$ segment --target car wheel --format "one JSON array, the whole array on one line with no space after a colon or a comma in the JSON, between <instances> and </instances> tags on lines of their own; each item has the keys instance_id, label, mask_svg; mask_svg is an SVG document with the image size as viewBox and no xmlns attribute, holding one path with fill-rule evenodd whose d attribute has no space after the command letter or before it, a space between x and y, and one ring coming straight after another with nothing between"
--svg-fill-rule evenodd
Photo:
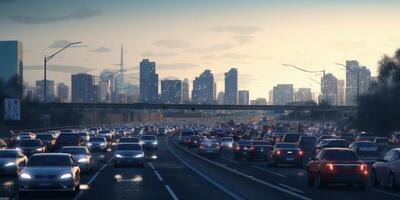
<instances>
[{"instance_id":1,"label":"car wheel","mask_svg":"<svg viewBox=\"0 0 400 200\"><path fill-rule=\"evenodd\" d=\"M393 173L391 172L389 175L389 187L392 189L396 189L397 187L397 185L395 177Z\"/></svg>"},{"instance_id":2,"label":"car wheel","mask_svg":"<svg viewBox=\"0 0 400 200\"><path fill-rule=\"evenodd\" d=\"M372 171L371 178L371 182L374 187L378 187L380 184L377 177L376 171L374 168Z\"/></svg>"},{"instance_id":3,"label":"car wheel","mask_svg":"<svg viewBox=\"0 0 400 200\"><path fill-rule=\"evenodd\" d=\"M307 184L311 186L315 185L314 184L314 180L310 171L308 169L307 171L308 175L308 179Z\"/></svg>"},{"instance_id":4,"label":"car wheel","mask_svg":"<svg viewBox=\"0 0 400 200\"><path fill-rule=\"evenodd\" d=\"M326 187L326 183L322 181L324 180L321 179L321 175L322 174L318 173L315 181L316 184L319 188L324 189Z\"/></svg>"}]
</instances>

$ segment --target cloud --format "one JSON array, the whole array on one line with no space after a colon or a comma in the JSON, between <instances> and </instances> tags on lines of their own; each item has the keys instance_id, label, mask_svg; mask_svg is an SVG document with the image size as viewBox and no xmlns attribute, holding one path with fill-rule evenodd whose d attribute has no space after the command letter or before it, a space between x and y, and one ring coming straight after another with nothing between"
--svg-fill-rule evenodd
<instances>
[{"instance_id":1,"label":"cloud","mask_svg":"<svg viewBox=\"0 0 400 200\"><path fill-rule=\"evenodd\" d=\"M189 63L174 63L172 64L157 64L156 68L159 70L173 70L188 69L197 67L200 65Z\"/></svg>"},{"instance_id":2,"label":"cloud","mask_svg":"<svg viewBox=\"0 0 400 200\"><path fill-rule=\"evenodd\" d=\"M189 49L188 52L193 53L205 53L219 51L223 51L231 49L235 47L237 45L230 43L220 43L222 44L218 44L207 47L203 47L193 48Z\"/></svg>"},{"instance_id":3,"label":"cloud","mask_svg":"<svg viewBox=\"0 0 400 200\"><path fill-rule=\"evenodd\" d=\"M236 43L237 41L239 45L244 45L251 42L252 41L254 37L249 35L235 35L237 36L233 36L232 39L236 41Z\"/></svg>"},{"instance_id":4,"label":"cloud","mask_svg":"<svg viewBox=\"0 0 400 200\"><path fill-rule=\"evenodd\" d=\"M177 55L179 53L171 52L156 52L150 51L146 51L142 53L142 56L145 57L168 57Z\"/></svg>"},{"instance_id":5,"label":"cloud","mask_svg":"<svg viewBox=\"0 0 400 200\"><path fill-rule=\"evenodd\" d=\"M213 27L209 29L216 32L227 32L242 35L251 35L257 32L258 31L262 30L262 28L254 26L242 26L236 25L238 26L225 26Z\"/></svg>"},{"instance_id":6,"label":"cloud","mask_svg":"<svg viewBox=\"0 0 400 200\"><path fill-rule=\"evenodd\" d=\"M63 48L67 45L71 43L71 41L65 40L58 40L56 41L48 47L51 48ZM85 45L73 45L69 48L87 47L89 46Z\"/></svg>"},{"instance_id":7,"label":"cloud","mask_svg":"<svg viewBox=\"0 0 400 200\"><path fill-rule=\"evenodd\" d=\"M103 47L101 47L91 50L92 52L101 53L105 53L110 52L113 50L107 47L101 46Z\"/></svg>"},{"instance_id":8,"label":"cloud","mask_svg":"<svg viewBox=\"0 0 400 200\"><path fill-rule=\"evenodd\" d=\"M40 16L14 15L8 16L8 19L15 22L23 24L42 24L53 23L61 21L71 20L72 19L79 20L91 18L101 14L101 11L95 9L89 8L81 8L79 9L74 11L66 15L54 16Z\"/></svg>"},{"instance_id":9,"label":"cloud","mask_svg":"<svg viewBox=\"0 0 400 200\"><path fill-rule=\"evenodd\" d=\"M91 71L93 71L94 70L86 67L78 66L60 65L47 65L47 70L57 72L61 72L73 74L76 73L83 73ZM43 70L43 65L30 65L28 66L24 66L24 70Z\"/></svg>"},{"instance_id":10,"label":"cloud","mask_svg":"<svg viewBox=\"0 0 400 200\"><path fill-rule=\"evenodd\" d=\"M191 44L184 41L178 40L171 40L165 39L162 39L158 40L153 43L155 46L169 48L175 49L182 48L187 48L191 46Z\"/></svg>"}]
</instances>

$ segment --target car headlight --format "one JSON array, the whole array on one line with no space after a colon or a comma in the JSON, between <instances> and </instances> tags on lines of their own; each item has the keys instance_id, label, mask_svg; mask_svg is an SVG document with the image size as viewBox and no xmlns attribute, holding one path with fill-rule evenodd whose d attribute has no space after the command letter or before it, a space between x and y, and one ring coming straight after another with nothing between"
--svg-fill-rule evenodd
<instances>
[{"instance_id":1,"label":"car headlight","mask_svg":"<svg viewBox=\"0 0 400 200\"><path fill-rule=\"evenodd\" d=\"M87 146L92 146L92 143L87 143Z\"/></svg>"},{"instance_id":2,"label":"car headlight","mask_svg":"<svg viewBox=\"0 0 400 200\"><path fill-rule=\"evenodd\" d=\"M158 143L159 142L155 141L154 140L153 145L157 145Z\"/></svg>"},{"instance_id":3,"label":"car headlight","mask_svg":"<svg viewBox=\"0 0 400 200\"><path fill-rule=\"evenodd\" d=\"M21 139L18 135L16 139L19 140Z\"/></svg>"},{"instance_id":4,"label":"car headlight","mask_svg":"<svg viewBox=\"0 0 400 200\"><path fill-rule=\"evenodd\" d=\"M101 143L100 146L105 146L106 144L105 143Z\"/></svg>"},{"instance_id":5,"label":"car headlight","mask_svg":"<svg viewBox=\"0 0 400 200\"><path fill-rule=\"evenodd\" d=\"M122 158L123 156L119 154L114 155L118 158Z\"/></svg>"},{"instance_id":6,"label":"car headlight","mask_svg":"<svg viewBox=\"0 0 400 200\"><path fill-rule=\"evenodd\" d=\"M78 160L79 163L83 163L88 162L88 159L86 158L82 158Z\"/></svg>"},{"instance_id":7,"label":"car headlight","mask_svg":"<svg viewBox=\"0 0 400 200\"><path fill-rule=\"evenodd\" d=\"M30 175L26 173L22 173L21 175L20 173L20 178L25 179L31 179L31 175Z\"/></svg>"},{"instance_id":8,"label":"car headlight","mask_svg":"<svg viewBox=\"0 0 400 200\"><path fill-rule=\"evenodd\" d=\"M15 164L15 162L9 162L4 165L6 167L14 166Z\"/></svg>"},{"instance_id":9,"label":"car headlight","mask_svg":"<svg viewBox=\"0 0 400 200\"><path fill-rule=\"evenodd\" d=\"M61 174L60 179L68 179L72 178L72 175L69 173L67 173L62 175Z\"/></svg>"},{"instance_id":10,"label":"car headlight","mask_svg":"<svg viewBox=\"0 0 400 200\"><path fill-rule=\"evenodd\" d=\"M142 153L137 155L136 154L135 158L140 158L144 157L144 154Z\"/></svg>"},{"instance_id":11,"label":"car headlight","mask_svg":"<svg viewBox=\"0 0 400 200\"><path fill-rule=\"evenodd\" d=\"M42 148L37 148L36 151L42 151Z\"/></svg>"},{"instance_id":12,"label":"car headlight","mask_svg":"<svg viewBox=\"0 0 400 200\"><path fill-rule=\"evenodd\" d=\"M16 150L21 151L21 149L17 147Z\"/></svg>"},{"instance_id":13,"label":"car headlight","mask_svg":"<svg viewBox=\"0 0 400 200\"><path fill-rule=\"evenodd\" d=\"M142 145L145 143L142 141L138 142Z\"/></svg>"}]
</instances>

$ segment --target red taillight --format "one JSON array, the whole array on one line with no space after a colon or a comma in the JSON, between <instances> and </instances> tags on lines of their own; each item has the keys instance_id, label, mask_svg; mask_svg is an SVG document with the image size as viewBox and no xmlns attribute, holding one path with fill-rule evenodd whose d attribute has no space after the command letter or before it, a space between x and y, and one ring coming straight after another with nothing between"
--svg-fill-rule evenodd
<instances>
[{"instance_id":1,"label":"red taillight","mask_svg":"<svg viewBox=\"0 0 400 200\"><path fill-rule=\"evenodd\" d=\"M249 150L250 151L254 151L256 149L254 147L250 147Z\"/></svg>"},{"instance_id":2,"label":"red taillight","mask_svg":"<svg viewBox=\"0 0 400 200\"><path fill-rule=\"evenodd\" d=\"M281 155L281 151L280 150L276 150L278 151L275 151L276 156L277 155Z\"/></svg>"},{"instance_id":3,"label":"red taillight","mask_svg":"<svg viewBox=\"0 0 400 200\"><path fill-rule=\"evenodd\" d=\"M360 166L360 170L363 171L369 172L368 171L368 166L365 164L361 164Z\"/></svg>"},{"instance_id":4,"label":"red taillight","mask_svg":"<svg viewBox=\"0 0 400 200\"><path fill-rule=\"evenodd\" d=\"M304 154L305 153L301 150L299 150L298 153L299 156L303 156Z\"/></svg>"},{"instance_id":5,"label":"red taillight","mask_svg":"<svg viewBox=\"0 0 400 200\"><path fill-rule=\"evenodd\" d=\"M240 146L236 146L235 149L236 151L240 151Z\"/></svg>"},{"instance_id":6,"label":"red taillight","mask_svg":"<svg viewBox=\"0 0 400 200\"><path fill-rule=\"evenodd\" d=\"M334 169L334 165L330 163L326 164L326 166L329 171L333 171Z\"/></svg>"}]
</instances>

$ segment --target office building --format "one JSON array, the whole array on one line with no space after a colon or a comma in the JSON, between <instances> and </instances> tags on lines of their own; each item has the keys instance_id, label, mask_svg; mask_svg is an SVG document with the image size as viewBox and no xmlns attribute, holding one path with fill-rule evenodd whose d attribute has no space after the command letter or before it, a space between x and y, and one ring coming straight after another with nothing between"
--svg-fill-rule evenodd
<instances>
[{"instance_id":1,"label":"office building","mask_svg":"<svg viewBox=\"0 0 400 200\"><path fill-rule=\"evenodd\" d=\"M344 106L345 104L345 80L338 80L337 83L337 105L340 106Z\"/></svg>"},{"instance_id":2,"label":"office building","mask_svg":"<svg viewBox=\"0 0 400 200\"><path fill-rule=\"evenodd\" d=\"M49 102L53 102L55 98L55 88L54 81L52 80L46 80L47 94L47 101ZM42 80L38 81L36 81L36 92L35 90L36 97L40 102L44 102L44 81Z\"/></svg>"},{"instance_id":3,"label":"office building","mask_svg":"<svg viewBox=\"0 0 400 200\"><path fill-rule=\"evenodd\" d=\"M140 102L145 103L156 103L158 100L158 74L156 74L156 63L152 62L147 59L143 59L140 63Z\"/></svg>"},{"instance_id":4,"label":"office building","mask_svg":"<svg viewBox=\"0 0 400 200\"><path fill-rule=\"evenodd\" d=\"M61 102L69 102L69 88L66 84L62 83L59 83L57 86L57 99Z\"/></svg>"},{"instance_id":5,"label":"office building","mask_svg":"<svg viewBox=\"0 0 400 200\"><path fill-rule=\"evenodd\" d=\"M249 103L249 91L247 90L239 90L238 93L238 104L241 105L249 105L250 101Z\"/></svg>"},{"instance_id":6,"label":"office building","mask_svg":"<svg viewBox=\"0 0 400 200\"><path fill-rule=\"evenodd\" d=\"M8 97L22 97L23 91L23 46L22 42L18 41L0 41L0 70L1 68L0 80L5 83L9 84L10 87L6 87L6 91L1 91Z\"/></svg>"},{"instance_id":7,"label":"office building","mask_svg":"<svg viewBox=\"0 0 400 200\"><path fill-rule=\"evenodd\" d=\"M369 69L367 67L359 65L358 61L354 60L348 60L350 61L346 61L346 105L356 105L357 103L357 97L366 93L367 93L370 85L371 79L371 73Z\"/></svg>"},{"instance_id":8,"label":"office building","mask_svg":"<svg viewBox=\"0 0 400 200\"><path fill-rule=\"evenodd\" d=\"M291 84L278 84L277 86L273 87L273 105L284 105L288 103L292 103L293 101L293 85Z\"/></svg>"},{"instance_id":9,"label":"office building","mask_svg":"<svg viewBox=\"0 0 400 200\"><path fill-rule=\"evenodd\" d=\"M115 92L114 76L114 75L116 73L109 69L104 69L100 74L98 85L97 102L104 103L110 103L111 101L111 95L114 90Z\"/></svg>"},{"instance_id":10,"label":"office building","mask_svg":"<svg viewBox=\"0 0 400 200\"><path fill-rule=\"evenodd\" d=\"M187 78L185 78L182 83L182 103L189 103L190 101L189 86L189 82Z\"/></svg>"},{"instance_id":11,"label":"office building","mask_svg":"<svg viewBox=\"0 0 400 200\"><path fill-rule=\"evenodd\" d=\"M214 102L214 76L210 70L205 70L204 72L200 74L200 76L195 78L193 82L192 96L192 100L194 103L201 104L213 104Z\"/></svg>"},{"instance_id":12,"label":"office building","mask_svg":"<svg viewBox=\"0 0 400 200\"><path fill-rule=\"evenodd\" d=\"M267 105L267 101L266 98L258 98L254 100L251 100L250 103L252 105Z\"/></svg>"},{"instance_id":13,"label":"office building","mask_svg":"<svg viewBox=\"0 0 400 200\"><path fill-rule=\"evenodd\" d=\"M225 104L230 105L237 105L238 101L238 73L236 68L232 68L226 73L225 74Z\"/></svg>"},{"instance_id":14,"label":"office building","mask_svg":"<svg viewBox=\"0 0 400 200\"><path fill-rule=\"evenodd\" d=\"M225 95L223 91L220 91L217 96L217 104L222 105L226 102L224 100L225 96Z\"/></svg>"},{"instance_id":15,"label":"office building","mask_svg":"<svg viewBox=\"0 0 400 200\"><path fill-rule=\"evenodd\" d=\"M295 91L294 96L294 102L303 103L311 102L313 101L312 96L311 88L299 88Z\"/></svg>"},{"instance_id":16,"label":"office building","mask_svg":"<svg viewBox=\"0 0 400 200\"><path fill-rule=\"evenodd\" d=\"M321 100L326 102L331 105L337 105L337 93L338 89L337 82L337 78L330 73L327 73L324 78L323 76L321 79Z\"/></svg>"},{"instance_id":17,"label":"office building","mask_svg":"<svg viewBox=\"0 0 400 200\"><path fill-rule=\"evenodd\" d=\"M182 81L180 80L162 80L161 83L161 99L162 103L171 104L180 104L182 99Z\"/></svg>"},{"instance_id":18,"label":"office building","mask_svg":"<svg viewBox=\"0 0 400 200\"><path fill-rule=\"evenodd\" d=\"M91 75L83 73L79 73L77 74L71 75L71 102L76 103L94 103L96 102L96 98L97 88L94 83L94 77Z\"/></svg>"}]
</instances>

